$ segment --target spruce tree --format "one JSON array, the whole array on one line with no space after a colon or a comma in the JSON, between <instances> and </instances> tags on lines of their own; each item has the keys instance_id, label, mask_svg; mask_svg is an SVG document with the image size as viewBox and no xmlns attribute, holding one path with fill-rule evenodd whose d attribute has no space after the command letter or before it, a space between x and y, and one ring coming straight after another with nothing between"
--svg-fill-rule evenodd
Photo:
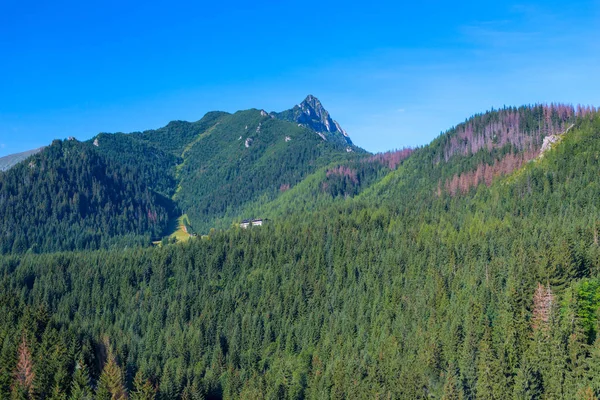
<instances>
[{"instance_id":1,"label":"spruce tree","mask_svg":"<svg viewBox=\"0 0 600 400\"><path fill-rule=\"evenodd\" d=\"M457 372L454 363L450 363L450 364L446 372L445 383L444 383L442 400L458 400L462 399L460 385Z\"/></svg>"},{"instance_id":2,"label":"spruce tree","mask_svg":"<svg viewBox=\"0 0 600 400\"><path fill-rule=\"evenodd\" d=\"M489 328L485 332L479 347L478 363L477 368L478 373L477 377L476 390L477 398L488 399L499 399L503 397L503 393L508 389L503 384L503 372L498 358L493 352Z\"/></svg>"},{"instance_id":3,"label":"spruce tree","mask_svg":"<svg viewBox=\"0 0 600 400\"><path fill-rule=\"evenodd\" d=\"M131 395L131 400L153 400L155 397L155 391L152 385L149 380L145 379L141 370L138 370L135 376L133 384L134 384L134 389Z\"/></svg>"},{"instance_id":4,"label":"spruce tree","mask_svg":"<svg viewBox=\"0 0 600 400\"><path fill-rule=\"evenodd\" d=\"M123 400L127 398L126 392L123 383L123 373L121 369L118 365L115 357L110 348L109 348L107 361L100 376L96 396L97 400Z\"/></svg>"},{"instance_id":5,"label":"spruce tree","mask_svg":"<svg viewBox=\"0 0 600 400\"><path fill-rule=\"evenodd\" d=\"M70 399L73 400L90 400L93 398L90 383L89 373L85 364L81 359L76 364L72 382L71 394Z\"/></svg>"}]
</instances>

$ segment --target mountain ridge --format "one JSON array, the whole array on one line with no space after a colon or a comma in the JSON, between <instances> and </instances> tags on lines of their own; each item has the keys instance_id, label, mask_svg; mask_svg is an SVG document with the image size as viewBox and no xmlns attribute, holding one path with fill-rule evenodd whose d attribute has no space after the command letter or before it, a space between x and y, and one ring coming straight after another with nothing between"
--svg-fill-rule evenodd
<instances>
[{"instance_id":1,"label":"mountain ridge","mask_svg":"<svg viewBox=\"0 0 600 400\"><path fill-rule=\"evenodd\" d=\"M445 133L424 147L371 155L353 144L316 97L309 95L302 103L277 115L258 109L241 110L235 113L210 112L196 122L172 121L160 129L128 133L102 133L83 143L110 163L136 171L136 179L148 189L169 200L161 215L170 214L172 219L186 213L190 231L206 233L212 228L227 228L237 221L253 217L274 217L342 202L349 198L357 197L366 201L415 203L414 195L401 188L419 186L418 194L423 196L417 203L430 204L436 197L464 195L481 184L490 185L493 179L509 174L537 156L545 137L561 132L579 116L586 115L585 110L559 104L511 107L475 115ZM316 133L328 124L330 141ZM156 225L141 221L141 226L153 226L151 236L156 239ZM312 116L311 125L297 122Z\"/></svg>"}]
</instances>

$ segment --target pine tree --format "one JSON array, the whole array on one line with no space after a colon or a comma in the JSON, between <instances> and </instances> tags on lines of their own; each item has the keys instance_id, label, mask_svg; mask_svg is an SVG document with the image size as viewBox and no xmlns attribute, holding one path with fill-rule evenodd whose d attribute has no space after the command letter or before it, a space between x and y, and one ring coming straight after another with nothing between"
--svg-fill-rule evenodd
<instances>
[{"instance_id":1,"label":"pine tree","mask_svg":"<svg viewBox=\"0 0 600 400\"><path fill-rule=\"evenodd\" d=\"M155 391L152 385L149 380L145 379L141 370L138 370L135 376L134 381L134 390L131 394L131 400L153 400L155 397Z\"/></svg>"},{"instance_id":2,"label":"pine tree","mask_svg":"<svg viewBox=\"0 0 600 400\"><path fill-rule=\"evenodd\" d=\"M503 373L498 359L493 352L489 329L487 328L481 341L479 348L479 353L477 369L478 373L476 387L477 398L488 399L501 399L507 388L502 386Z\"/></svg>"},{"instance_id":3,"label":"pine tree","mask_svg":"<svg viewBox=\"0 0 600 400\"><path fill-rule=\"evenodd\" d=\"M54 387L52 394L50 397L50 400L67 400L67 395L61 388L57 383Z\"/></svg>"},{"instance_id":4,"label":"pine tree","mask_svg":"<svg viewBox=\"0 0 600 400\"><path fill-rule=\"evenodd\" d=\"M591 387L596 395L600 394L600 336L597 336L596 340L590 350L590 356L588 360L589 366L590 367L588 380L591 381Z\"/></svg>"},{"instance_id":5,"label":"pine tree","mask_svg":"<svg viewBox=\"0 0 600 400\"><path fill-rule=\"evenodd\" d=\"M70 399L73 400L90 400L93 398L91 389L90 384L90 380L88 371L86 366L84 362L80 360L76 364L75 371L73 375L71 394Z\"/></svg>"},{"instance_id":6,"label":"pine tree","mask_svg":"<svg viewBox=\"0 0 600 400\"><path fill-rule=\"evenodd\" d=\"M443 389L443 393L442 400L457 400L461 399L461 392L459 384L458 375L456 371L456 368L452 362L447 369L446 374L446 378Z\"/></svg>"},{"instance_id":7,"label":"pine tree","mask_svg":"<svg viewBox=\"0 0 600 400\"><path fill-rule=\"evenodd\" d=\"M118 365L116 359L111 349L109 348L107 361L100 376L96 397L99 400L123 400L127 398L126 392L123 383L123 373L121 369Z\"/></svg>"},{"instance_id":8,"label":"pine tree","mask_svg":"<svg viewBox=\"0 0 600 400\"><path fill-rule=\"evenodd\" d=\"M574 332L569 336L568 341L567 348L569 364L568 379L569 385L567 385L567 394L574 395L586 387L582 387L585 383L585 379L588 374L588 359L586 355L588 351L588 347L585 342L586 338L579 324L576 323Z\"/></svg>"},{"instance_id":9,"label":"pine tree","mask_svg":"<svg viewBox=\"0 0 600 400\"><path fill-rule=\"evenodd\" d=\"M554 302L554 296L549 285L548 286L544 286L538 282L538 286L536 289L533 300L533 305L532 328L534 329L542 329L547 330L549 326L548 323L550 319Z\"/></svg>"},{"instance_id":10,"label":"pine tree","mask_svg":"<svg viewBox=\"0 0 600 400\"><path fill-rule=\"evenodd\" d=\"M203 400L206 398L205 397L202 391L197 382L197 379L194 379L192 384L188 383L184 389L182 396L182 400Z\"/></svg>"},{"instance_id":11,"label":"pine tree","mask_svg":"<svg viewBox=\"0 0 600 400\"><path fill-rule=\"evenodd\" d=\"M580 389L577 393L577 397L575 398L582 400L598 400L598 398L594 393L594 392L591 387L587 387Z\"/></svg>"},{"instance_id":12,"label":"pine tree","mask_svg":"<svg viewBox=\"0 0 600 400\"><path fill-rule=\"evenodd\" d=\"M12 400L29 400L30 398L27 389L20 384L19 383L15 383L12 388L10 398Z\"/></svg>"},{"instance_id":13,"label":"pine tree","mask_svg":"<svg viewBox=\"0 0 600 400\"><path fill-rule=\"evenodd\" d=\"M0 398L5 398L10 396L14 373L14 367L16 364L16 360L15 356L17 355L15 350L13 341L11 341L8 335L4 338L0 352Z\"/></svg>"},{"instance_id":14,"label":"pine tree","mask_svg":"<svg viewBox=\"0 0 600 400\"><path fill-rule=\"evenodd\" d=\"M515 384L513 393L515 400L528 399L536 399L541 398L544 390L543 387L542 377L537 364L531 357L531 348L529 348L523 358L519 369L515 379Z\"/></svg>"}]
</instances>

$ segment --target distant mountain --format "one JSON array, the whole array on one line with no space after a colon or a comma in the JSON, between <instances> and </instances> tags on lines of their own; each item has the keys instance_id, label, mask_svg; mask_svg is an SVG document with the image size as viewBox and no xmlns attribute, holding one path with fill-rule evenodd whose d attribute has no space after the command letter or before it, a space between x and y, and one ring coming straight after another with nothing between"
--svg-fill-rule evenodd
<instances>
[{"instance_id":1,"label":"distant mountain","mask_svg":"<svg viewBox=\"0 0 600 400\"><path fill-rule=\"evenodd\" d=\"M311 173L335 160L349 158L348 147L364 155L362 149L337 141L325 141L310 128L291 122L274 118L262 111L256 110L247 110L223 117L194 141L182 155L183 160L178 169L179 187L174 198L188 214L192 223L204 231L214 226L227 226L239 217L253 217L239 215L240 210L249 202L266 202L278 197L286 190L296 185Z\"/></svg>"},{"instance_id":2,"label":"distant mountain","mask_svg":"<svg viewBox=\"0 0 600 400\"><path fill-rule=\"evenodd\" d=\"M349 162L360 170L358 179L330 172L324 185L312 187L303 197L309 199L325 194L331 197L354 195L382 173L377 163L363 166L355 161L369 155L365 151L353 145L346 133L330 116L317 98L309 95L300 105L282 113L268 113L262 110L252 109L234 113L210 112L197 122L173 121L160 129L129 133L101 133L86 142L74 140L56 141L43 151L36 150L2 158L3 170L12 167L0 180L0 225L6 233L0 252L48 251L103 248L145 243L170 234L179 225L172 222L182 214L187 214L188 229L204 234L214 227L224 228L241 219L260 216L270 210L272 203L313 173L325 174L329 167L342 171ZM29 164L18 162L35 155Z\"/></svg>"},{"instance_id":3,"label":"distant mountain","mask_svg":"<svg viewBox=\"0 0 600 400\"><path fill-rule=\"evenodd\" d=\"M140 222L117 230L103 229L104 236L132 234L155 238L170 234L165 219L187 214L190 230L205 234L212 228L225 228L242 219L257 217L274 217L314 209L355 196L379 202L429 204L443 195L455 196L467 193L481 184L489 185L495 177L509 174L537 156L545 137L556 137L574 122L576 113L573 107L560 105L507 108L477 115L451 129L428 145L415 151L407 149L373 156L353 145L347 134L315 97L309 94L303 102L289 110L277 113L254 109L234 113L210 112L197 122L173 121L160 129L129 133L101 133L85 143L68 145L86 147L86 157L47 160L60 172L62 163L68 163L76 174L86 170L91 154L98 158L118 182L106 180L101 183L137 196L144 191L151 208L161 207L157 223ZM84 175L63 177L82 181L71 187L67 197L72 199L76 192L85 198L90 189ZM113 212L103 207L92 208L86 211L84 218L108 218ZM14 185L18 185L18 175L29 170L23 166L8 177ZM28 197L15 197L25 208L30 207ZM37 247L41 249L62 249L62 244ZM43 175L36 176L38 185L46 185ZM17 225L10 228L17 237L21 228ZM54 151L43 156L61 155ZM5 185L7 191L18 186ZM15 222L21 214L14 211ZM406 186L420 189L407 191ZM70 218L78 219L76 212Z\"/></svg>"},{"instance_id":4,"label":"distant mountain","mask_svg":"<svg viewBox=\"0 0 600 400\"><path fill-rule=\"evenodd\" d=\"M5 171L9 169L18 163L37 153L41 151L45 147L40 147L40 148L19 153L8 155L0 158L0 171Z\"/></svg>"},{"instance_id":5,"label":"distant mountain","mask_svg":"<svg viewBox=\"0 0 600 400\"><path fill-rule=\"evenodd\" d=\"M304 111L293 111L298 107L278 114L255 109L240 111L233 114L222 112L210 112L197 122L175 121L160 129L128 134L99 134L90 141L99 152L113 161L135 164L141 172L139 178L156 191L173 198L181 212L187 213L195 231L206 232L212 227L228 227L233 221L253 216L244 214L259 205L269 203L300 182L311 173L334 162L365 156L365 151L353 145L345 133L314 96L309 96L301 103Z\"/></svg>"},{"instance_id":6,"label":"distant mountain","mask_svg":"<svg viewBox=\"0 0 600 400\"><path fill-rule=\"evenodd\" d=\"M319 134L323 139L344 144L352 145L352 141L346 131L340 125L337 121L333 120L328 112L317 98L312 95L308 95L303 102L295 106L291 109L279 113L275 112L269 114L274 117L280 119L297 123L299 126L303 126L312 130Z\"/></svg>"}]
</instances>

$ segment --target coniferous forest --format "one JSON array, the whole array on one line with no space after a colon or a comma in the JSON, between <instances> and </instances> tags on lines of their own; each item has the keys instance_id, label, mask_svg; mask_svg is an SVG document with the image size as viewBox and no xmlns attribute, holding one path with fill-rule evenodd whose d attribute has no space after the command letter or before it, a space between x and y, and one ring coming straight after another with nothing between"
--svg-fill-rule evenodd
<instances>
[{"instance_id":1,"label":"coniferous forest","mask_svg":"<svg viewBox=\"0 0 600 400\"><path fill-rule=\"evenodd\" d=\"M310 127L259 110L207 114L200 122L176 122L158 130L128 134L102 134L88 142L55 141L52 145L0 175L0 399L598 399L600 395L600 115L595 108L553 104L505 108L475 115L422 147L372 155L345 140L327 140ZM189 216L189 228L198 234L183 241L157 240L171 235L169 222L184 213ZM238 222L247 218L266 218L264 225L241 229Z\"/></svg>"}]
</instances>

